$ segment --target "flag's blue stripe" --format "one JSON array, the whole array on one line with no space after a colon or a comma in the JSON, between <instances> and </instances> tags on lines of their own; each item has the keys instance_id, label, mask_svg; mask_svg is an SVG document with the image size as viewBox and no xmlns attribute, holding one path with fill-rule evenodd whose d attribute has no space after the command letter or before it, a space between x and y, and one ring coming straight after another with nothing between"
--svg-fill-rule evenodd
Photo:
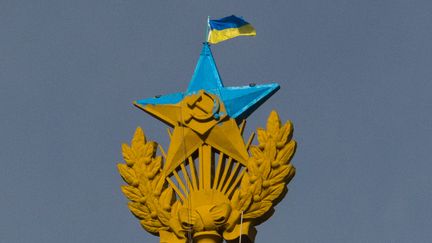
<instances>
[{"instance_id":1,"label":"flag's blue stripe","mask_svg":"<svg viewBox=\"0 0 432 243\"><path fill-rule=\"evenodd\" d=\"M230 28L238 28L245 25L249 24L249 23L240 18L237 17L233 15L226 17L216 20L211 20L209 21L210 27L211 29L222 30Z\"/></svg>"}]
</instances>

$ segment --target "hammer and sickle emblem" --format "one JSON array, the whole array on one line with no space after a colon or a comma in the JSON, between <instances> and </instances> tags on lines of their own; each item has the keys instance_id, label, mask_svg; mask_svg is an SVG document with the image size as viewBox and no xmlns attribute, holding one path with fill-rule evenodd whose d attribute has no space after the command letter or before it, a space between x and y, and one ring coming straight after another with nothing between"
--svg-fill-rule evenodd
<instances>
[{"instance_id":1,"label":"hammer and sickle emblem","mask_svg":"<svg viewBox=\"0 0 432 243\"><path fill-rule=\"evenodd\" d=\"M220 103L218 99L209 94L202 90L200 90L198 94L193 95L189 96L186 102L185 108L186 112L184 120L188 124L191 120L193 118L199 121L207 121L213 118L217 120L219 119L219 115Z\"/></svg>"}]
</instances>

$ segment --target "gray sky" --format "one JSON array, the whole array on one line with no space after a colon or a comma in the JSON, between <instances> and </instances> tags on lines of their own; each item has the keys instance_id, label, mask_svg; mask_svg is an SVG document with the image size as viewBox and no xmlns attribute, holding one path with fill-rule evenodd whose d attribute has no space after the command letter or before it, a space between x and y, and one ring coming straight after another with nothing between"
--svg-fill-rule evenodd
<instances>
[{"instance_id":1,"label":"gray sky","mask_svg":"<svg viewBox=\"0 0 432 243\"><path fill-rule=\"evenodd\" d=\"M158 242L157 238L146 233L127 209L125 199L119 188L123 183L116 169L116 163L122 162L120 144L130 140L136 127L141 125L149 137L167 146L167 136L163 124L132 106L132 100L186 90L201 49L207 16L222 17L233 14L243 16L256 27L258 35L254 38L238 38L212 47L225 86L233 86L274 81L281 84L281 89L249 118L247 134L264 124L270 111L275 108L284 120L291 119L294 124L298 150L293 162L297 168L297 175L289 186L290 192L276 208L276 215L258 228L257 242L397 242L426 242L432 238L432 181L431 177L432 121L432 5L430 1L373 0L347 1L298 0L294 1L156 1L140 0L68 1L62 0L38 1L0 0L0 7L0 194L0 242L91 242Z\"/></svg>"}]
</instances>

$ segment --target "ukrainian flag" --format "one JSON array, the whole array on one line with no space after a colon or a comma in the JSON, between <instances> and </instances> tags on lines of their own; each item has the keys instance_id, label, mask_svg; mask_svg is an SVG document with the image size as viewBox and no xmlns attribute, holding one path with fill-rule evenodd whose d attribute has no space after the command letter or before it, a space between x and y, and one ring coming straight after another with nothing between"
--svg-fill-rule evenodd
<instances>
[{"instance_id":1,"label":"ukrainian flag","mask_svg":"<svg viewBox=\"0 0 432 243\"><path fill-rule=\"evenodd\" d=\"M215 44L225 40L239 36L256 36L256 31L252 25L245 21L241 18L232 15L230 16L216 20L209 20L209 26L210 28L208 36L208 43Z\"/></svg>"}]
</instances>

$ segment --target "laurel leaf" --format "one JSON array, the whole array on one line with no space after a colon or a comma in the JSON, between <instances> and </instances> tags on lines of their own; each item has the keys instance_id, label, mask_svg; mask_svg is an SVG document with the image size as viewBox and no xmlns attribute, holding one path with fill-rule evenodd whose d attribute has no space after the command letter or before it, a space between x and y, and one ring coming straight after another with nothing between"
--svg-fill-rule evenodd
<instances>
[{"instance_id":1,"label":"laurel leaf","mask_svg":"<svg viewBox=\"0 0 432 243\"><path fill-rule=\"evenodd\" d=\"M231 202L233 206L234 204L234 208L238 209L239 201L240 189L236 189L238 190L235 190L231 198Z\"/></svg>"},{"instance_id":2,"label":"laurel leaf","mask_svg":"<svg viewBox=\"0 0 432 243\"><path fill-rule=\"evenodd\" d=\"M149 192L148 197L150 199L146 200L146 205L150 211L152 213L156 213L158 212L159 204L159 203L158 199L153 196L151 192L150 194Z\"/></svg>"},{"instance_id":3,"label":"laurel leaf","mask_svg":"<svg viewBox=\"0 0 432 243\"><path fill-rule=\"evenodd\" d=\"M287 177L290 171L293 167L290 163L289 165L284 165L280 166L277 171L273 171L272 174L272 178L270 179L269 180L270 185L274 185L278 183L283 182Z\"/></svg>"},{"instance_id":4,"label":"laurel leaf","mask_svg":"<svg viewBox=\"0 0 432 243\"><path fill-rule=\"evenodd\" d=\"M153 159L151 164L149 165L148 170L148 175L150 179L153 179L158 172L160 171L162 164L162 159L159 155L157 158Z\"/></svg>"},{"instance_id":5,"label":"laurel leaf","mask_svg":"<svg viewBox=\"0 0 432 243\"><path fill-rule=\"evenodd\" d=\"M135 172L125 164L118 164L117 166L120 174L124 180L124 181L130 185L133 185L137 182Z\"/></svg>"},{"instance_id":6,"label":"laurel leaf","mask_svg":"<svg viewBox=\"0 0 432 243\"><path fill-rule=\"evenodd\" d=\"M260 148L257 146L252 146L250 147L250 151L252 155L252 157L253 157L257 159L259 159L263 158L264 155Z\"/></svg>"},{"instance_id":7,"label":"laurel leaf","mask_svg":"<svg viewBox=\"0 0 432 243\"><path fill-rule=\"evenodd\" d=\"M150 187L153 189L151 189L155 194L156 192L156 188L159 180L160 174L156 173L157 174L153 174L149 172L147 173L150 177L151 175L151 179L149 179Z\"/></svg>"},{"instance_id":8,"label":"laurel leaf","mask_svg":"<svg viewBox=\"0 0 432 243\"><path fill-rule=\"evenodd\" d=\"M150 219L150 213L149 209L145 206L139 203L131 202L129 202L128 205L128 207L133 214L138 218L143 219Z\"/></svg>"},{"instance_id":9,"label":"laurel leaf","mask_svg":"<svg viewBox=\"0 0 432 243\"><path fill-rule=\"evenodd\" d=\"M271 161L267 160L263 162L260 167L260 173L262 177L262 178L267 179L271 171Z\"/></svg>"},{"instance_id":10,"label":"laurel leaf","mask_svg":"<svg viewBox=\"0 0 432 243\"><path fill-rule=\"evenodd\" d=\"M140 180L142 177L142 175L146 170L144 163L143 164L141 160L138 160L133 166L132 168L134 171L137 179Z\"/></svg>"},{"instance_id":11,"label":"laurel leaf","mask_svg":"<svg viewBox=\"0 0 432 243\"><path fill-rule=\"evenodd\" d=\"M154 184L154 192L159 193L161 192L165 183L165 179L166 177L161 173L159 173L159 175L158 173L154 179L153 186Z\"/></svg>"},{"instance_id":12,"label":"laurel leaf","mask_svg":"<svg viewBox=\"0 0 432 243\"><path fill-rule=\"evenodd\" d=\"M293 165L292 168L290 170L288 175L285 180L287 184L290 182L295 175L296 171L296 169Z\"/></svg>"},{"instance_id":13,"label":"laurel leaf","mask_svg":"<svg viewBox=\"0 0 432 243\"><path fill-rule=\"evenodd\" d=\"M162 226L159 221L153 220L141 220L140 222L144 229L151 233L156 234L157 234L162 230L166 230L169 228L167 227L162 227Z\"/></svg>"},{"instance_id":14,"label":"laurel leaf","mask_svg":"<svg viewBox=\"0 0 432 243\"><path fill-rule=\"evenodd\" d=\"M141 192L136 188L131 186L125 186L127 185L123 186L122 185L121 189L125 196L130 200L136 202L140 202L142 198Z\"/></svg>"},{"instance_id":15,"label":"laurel leaf","mask_svg":"<svg viewBox=\"0 0 432 243\"><path fill-rule=\"evenodd\" d=\"M259 144L264 144L266 143L268 138L265 130L261 128L258 128L257 131L257 137Z\"/></svg>"},{"instance_id":16,"label":"laurel leaf","mask_svg":"<svg viewBox=\"0 0 432 243\"><path fill-rule=\"evenodd\" d=\"M152 190L151 183L146 176L141 176L140 179L138 188L140 191L142 195L146 195L151 193L153 192Z\"/></svg>"},{"instance_id":17,"label":"laurel leaf","mask_svg":"<svg viewBox=\"0 0 432 243\"><path fill-rule=\"evenodd\" d=\"M279 117L279 116L276 111L272 111L269 116L267 122L267 132L268 136L272 137L276 137L279 131L279 130L281 123Z\"/></svg>"},{"instance_id":18,"label":"laurel leaf","mask_svg":"<svg viewBox=\"0 0 432 243\"><path fill-rule=\"evenodd\" d=\"M278 134L277 139L281 144L285 144L288 140L293 131L293 126L291 121L287 121L281 128Z\"/></svg>"},{"instance_id":19,"label":"laurel leaf","mask_svg":"<svg viewBox=\"0 0 432 243\"><path fill-rule=\"evenodd\" d=\"M246 191L250 184L249 180L250 176L248 175L251 173L245 173L240 183L240 188L242 191Z\"/></svg>"},{"instance_id":20,"label":"laurel leaf","mask_svg":"<svg viewBox=\"0 0 432 243\"><path fill-rule=\"evenodd\" d=\"M133 149L137 149L145 144L146 142L145 136L143 131L141 127L137 127L137 128L134 134L133 138L131 142L131 146Z\"/></svg>"},{"instance_id":21,"label":"laurel leaf","mask_svg":"<svg viewBox=\"0 0 432 243\"><path fill-rule=\"evenodd\" d=\"M257 164L257 160L253 157L252 156L249 160L247 168L250 175L255 175L259 174L259 168Z\"/></svg>"},{"instance_id":22,"label":"laurel leaf","mask_svg":"<svg viewBox=\"0 0 432 243\"><path fill-rule=\"evenodd\" d=\"M151 141L151 142L146 143L143 149L143 157L146 158L150 159L154 154L155 150L157 146L157 144L155 142Z\"/></svg>"},{"instance_id":23,"label":"laurel leaf","mask_svg":"<svg viewBox=\"0 0 432 243\"><path fill-rule=\"evenodd\" d=\"M180 201L175 201L171 208L171 217L173 218L177 218L178 216L178 211L182 205L181 205Z\"/></svg>"},{"instance_id":24,"label":"laurel leaf","mask_svg":"<svg viewBox=\"0 0 432 243\"><path fill-rule=\"evenodd\" d=\"M174 201L175 199L173 191L174 190L170 187L169 187L163 191L159 199L159 207L163 210L158 210L158 217L161 222L164 226L169 224L170 216L171 205Z\"/></svg>"},{"instance_id":25,"label":"laurel leaf","mask_svg":"<svg viewBox=\"0 0 432 243\"><path fill-rule=\"evenodd\" d=\"M265 152L264 150L265 158L268 160L273 161L275 159L277 151L276 146L276 144L274 140L270 140L266 143L265 148Z\"/></svg>"},{"instance_id":26,"label":"laurel leaf","mask_svg":"<svg viewBox=\"0 0 432 243\"><path fill-rule=\"evenodd\" d=\"M250 194L246 194L240 199L239 204L241 212L242 211L246 211L250 206L252 202L252 195Z\"/></svg>"},{"instance_id":27,"label":"laurel leaf","mask_svg":"<svg viewBox=\"0 0 432 243\"><path fill-rule=\"evenodd\" d=\"M137 158L135 162L135 165L138 164L140 165L140 167L145 165L145 162L149 160L149 159L143 156L142 155L143 151L142 149L141 155L138 157Z\"/></svg>"},{"instance_id":28,"label":"laurel leaf","mask_svg":"<svg viewBox=\"0 0 432 243\"><path fill-rule=\"evenodd\" d=\"M285 187L285 184L283 183L281 183L270 187L264 192L263 193L263 197L264 195L263 201L268 201L270 202L275 200L279 198L279 197L282 193Z\"/></svg>"},{"instance_id":29,"label":"laurel leaf","mask_svg":"<svg viewBox=\"0 0 432 243\"><path fill-rule=\"evenodd\" d=\"M254 219L260 217L266 213L268 211L269 211L273 204L270 202L267 201L263 201L259 203L252 204L248 210L247 213L244 214L244 218L247 219Z\"/></svg>"},{"instance_id":30,"label":"laurel leaf","mask_svg":"<svg viewBox=\"0 0 432 243\"><path fill-rule=\"evenodd\" d=\"M279 152L277 156L276 161L281 164L285 164L289 163L289 162L293 156L296 148L296 141L294 140L292 140L282 148Z\"/></svg>"},{"instance_id":31,"label":"laurel leaf","mask_svg":"<svg viewBox=\"0 0 432 243\"><path fill-rule=\"evenodd\" d=\"M252 187L250 188L252 188L251 192L252 190L252 195L257 195L259 196L261 194L262 190L262 182L263 182L261 177L259 177L254 183Z\"/></svg>"},{"instance_id":32,"label":"laurel leaf","mask_svg":"<svg viewBox=\"0 0 432 243\"><path fill-rule=\"evenodd\" d=\"M162 206L163 209L168 211L171 207L172 202L175 200L174 193L173 194L173 189L170 187L168 187L168 188L164 190L161 194L161 195L159 199L159 205Z\"/></svg>"},{"instance_id":33,"label":"laurel leaf","mask_svg":"<svg viewBox=\"0 0 432 243\"><path fill-rule=\"evenodd\" d=\"M162 225L169 225L170 215L171 214L167 211L161 211L163 210L159 211L158 212L158 218L160 221Z\"/></svg>"},{"instance_id":34,"label":"laurel leaf","mask_svg":"<svg viewBox=\"0 0 432 243\"><path fill-rule=\"evenodd\" d=\"M134 159L135 159L131 149L127 144L122 144L122 154L125 161L128 166L132 166L134 163Z\"/></svg>"}]
</instances>

